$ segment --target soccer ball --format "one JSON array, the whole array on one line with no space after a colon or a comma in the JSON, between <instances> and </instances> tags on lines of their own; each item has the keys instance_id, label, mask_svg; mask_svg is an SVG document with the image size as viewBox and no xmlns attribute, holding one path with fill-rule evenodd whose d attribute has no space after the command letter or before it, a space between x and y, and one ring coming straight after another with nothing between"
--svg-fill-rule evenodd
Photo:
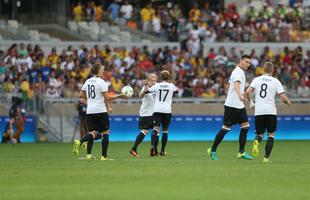
<instances>
[{"instance_id":1,"label":"soccer ball","mask_svg":"<svg viewBox=\"0 0 310 200\"><path fill-rule=\"evenodd\" d=\"M131 97L133 95L134 91L132 87L130 86L124 86L121 91L122 93L123 94L129 97Z\"/></svg>"}]
</instances>

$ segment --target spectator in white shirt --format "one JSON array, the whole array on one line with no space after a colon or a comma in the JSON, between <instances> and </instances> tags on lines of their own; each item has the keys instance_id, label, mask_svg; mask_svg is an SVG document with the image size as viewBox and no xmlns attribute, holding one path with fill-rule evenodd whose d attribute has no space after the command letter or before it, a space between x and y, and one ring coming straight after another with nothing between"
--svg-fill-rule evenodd
<instances>
[{"instance_id":1,"label":"spectator in white shirt","mask_svg":"<svg viewBox=\"0 0 310 200\"><path fill-rule=\"evenodd\" d=\"M122 17L128 21L130 20L132 16L133 8L131 4L130 5L128 0L125 0L123 5L121 7L120 12L122 13Z\"/></svg>"}]
</instances>

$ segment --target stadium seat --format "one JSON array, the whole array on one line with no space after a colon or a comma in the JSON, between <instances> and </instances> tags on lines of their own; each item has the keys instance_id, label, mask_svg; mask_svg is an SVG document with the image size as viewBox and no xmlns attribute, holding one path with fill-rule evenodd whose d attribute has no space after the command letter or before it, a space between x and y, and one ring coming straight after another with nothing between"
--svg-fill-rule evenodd
<instances>
[{"instance_id":1,"label":"stadium seat","mask_svg":"<svg viewBox=\"0 0 310 200\"><path fill-rule=\"evenodd\" d=\"M46 41L50 41L51 38L49 34L45 33L39 33L40 39L41 40Z\"/></svg>"},{"instance_id":2,"label":"stadium seat","mask_svg":"<svg viewBox=\"0 0 310 200\"><path fill-rule=\"evenodd\" d=\"M0 29L5 29L6 27L6 22L4 20L0 20Z\"/></svg>"},{"instance_id":3,"label":"stadium seat","mask_svg":"<svg viewBox=\"0 0 310 200\"><path fill-rule=\"evenodd\" d=\"M76 32L78 32L78 27L76 22L74 21L69 21L68 20L67 25L69 29L70 30Z\"/></svg>"},{"instance_id":4,"label":"stadium seat","mask_svg":"<svg viewBox=\"0 0 310 200\"><path fill-rule=\"evenodd\" d=\"M39 41L40 41L40 35L38 31L36 30L29 30L29 34L30 40Z\"/></svg>"},{"instance_id":5,"label":"stadium seat","mask_svg":"<svg viewBox=\"0 0 310 200\"><path fill-rule=\"evenodd\" d=\"M17 21L15 20L8 20L8 21L7 25L6 30L11 33L17 35L18 33L18 29L19 25Z\"/></svg>"},{"instance_id":6,"label":"stadium seat","mask_svg":"<svg viewBox=\"0 0 310 200\"><path fill-rule=\"evenodd\" d=\"M121 41L118 35L114 34L110 34L112 35L109 35L109 39L113 42L120 42Z\"/></svg>"}]
</instances>

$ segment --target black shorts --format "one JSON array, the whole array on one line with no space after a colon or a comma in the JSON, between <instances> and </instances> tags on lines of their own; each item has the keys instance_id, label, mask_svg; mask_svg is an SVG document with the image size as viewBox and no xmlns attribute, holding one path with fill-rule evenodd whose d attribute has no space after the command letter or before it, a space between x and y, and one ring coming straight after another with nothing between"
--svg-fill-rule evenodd
<instances>
[{"instance_id":1,"label":"black shorts","mask_svg":"<svg viewBox=\"0 0 310 200\"><path fill-rule=\"evenodd\" d=\"M277 129L277 116L275 115L259 115L255 116L255 128L256 134L263 134L267 129L267 132L271 133L276 131Z\"/></svg>"},{"instance_id":2,"label":"black shorts","mask_svg":"<svg viewBox=\"0 0 310 200\"><path fill-rule=\"evenodd\" d=\"M153 113L153 121L154 119L153 124L154 126L158 126L162 125L162 129L167 130L168 130L169 126L171 121L172 115L171 113L160 113L157 112Z\"/></svg>"},{"instance_id":3,"label":"black shorts","mask_svg":"<svg viewBox=\"0 0 310 200\"><path fill-rule=\"evenodd\" d=\"M240 109L226 106L224 106L224 125L231 127L232 125L246 123L244 122L248 122L248 118L247 113L245 108Z\"/></svg>"},{"instance_id":4,"label":"black shorts","mask_svg":"<svg viewBox=\"0 0 310 200\"><path fill-rule=\"evenodd\" d=\"M88 129L88 131L99 131L97 132L101 133L105 131L109 130L109 116L107 112L103 112L105 113L87 114L86 117L86 121Z\"/></svg>"},{"instance_id":5,"label":"black shorts","mask_svg":"<svg viewBox=\"0 0 310 200\"><path fill-rule=\"evenodd\" d=\"M145 130L152 129L153 127L153 116L140 116L139 119L139 125L138 125L140 130L145 129Z\"/></svg>"}]
</instances>

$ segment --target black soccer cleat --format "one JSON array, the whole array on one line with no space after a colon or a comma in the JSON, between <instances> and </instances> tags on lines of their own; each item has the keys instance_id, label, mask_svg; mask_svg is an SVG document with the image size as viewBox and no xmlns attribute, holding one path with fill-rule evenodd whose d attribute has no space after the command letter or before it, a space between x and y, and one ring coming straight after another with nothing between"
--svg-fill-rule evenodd
<instances>
[{"instance_id":1,"label":"black soccer cleat","mask_svg":"<svg viewBox=\"0 0 310 200\"><path fill-rule=\"evenodd\" d=\"M156 149L152 148L150 150L150 156L153 157L158 156L158 151Z\"/></svg>"}]
</instances>

